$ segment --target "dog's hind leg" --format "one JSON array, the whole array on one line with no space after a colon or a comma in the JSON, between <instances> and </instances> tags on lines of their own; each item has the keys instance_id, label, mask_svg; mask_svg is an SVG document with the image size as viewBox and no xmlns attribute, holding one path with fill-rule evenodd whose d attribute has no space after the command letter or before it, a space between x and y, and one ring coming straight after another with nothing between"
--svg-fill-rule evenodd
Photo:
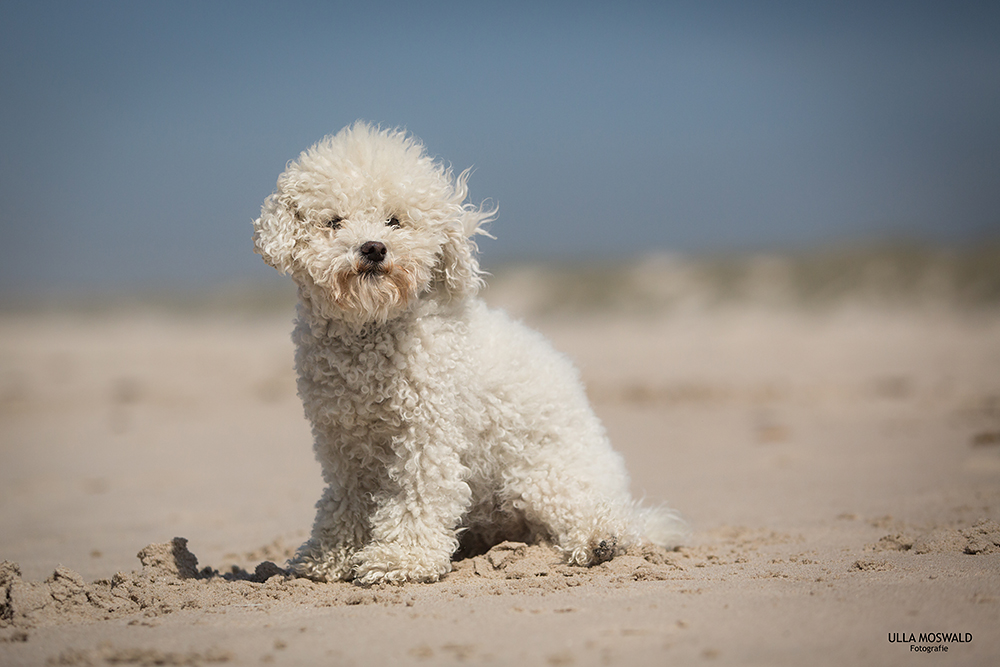
<instances>
[{"instance_id":1,"label":"dog's hind leg","mask_svg":"<svg viewBox=\"0 0 1000 667\"><path fill-rule=\"evenodd\" d=\"M543 526L556 547L572 565L594 565L611 559L639 541L639 530L634 519L633 504L626 490L611 488L602 477L591 478L579 471L571 471L559 466L549 466L536 462L531 469L524 469L520 475L508 475L505 481L505 494L515 508L523 512L526 519L533 524Z\"/></svg>"}]
</instances>

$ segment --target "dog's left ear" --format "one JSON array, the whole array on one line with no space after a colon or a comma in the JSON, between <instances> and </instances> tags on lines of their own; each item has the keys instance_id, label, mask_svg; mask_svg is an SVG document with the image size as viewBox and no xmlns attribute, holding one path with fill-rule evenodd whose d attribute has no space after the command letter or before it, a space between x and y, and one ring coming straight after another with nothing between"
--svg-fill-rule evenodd
<instances>
[{"instance_id":1,"label":"dog's left ear","mask_svg":"<svg viewBox=\"0 0 1000 667\"><path fill-rule=\"evenodd\" d=\"M453 300L474 296L484 284L480 267L476 256L478 249L474 239L475 235L490 236L483 226L495 218L498 209L461 203L467 195L468 189L466 183L472 169L467 169L458 176L455 183L455 201L460 203L456 208L456 217L446 229L446 240L442 246L441 257L435 272L435 282L440 290L446 294Z\"/></svg>"}]
</instances>

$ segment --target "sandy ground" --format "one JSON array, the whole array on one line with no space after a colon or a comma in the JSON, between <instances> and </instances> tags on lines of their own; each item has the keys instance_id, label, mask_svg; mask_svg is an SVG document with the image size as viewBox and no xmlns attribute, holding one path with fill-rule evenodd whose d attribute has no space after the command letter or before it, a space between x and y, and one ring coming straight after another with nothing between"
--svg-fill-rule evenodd
<instances>
[{"instance_id":1,"label":"sandy ground","mask_svg":"<svg viewBox=\"0 0 1000 667\"><path fill-rule=\"evenodd\" d=\"M780 307L757 302L717 307L679 307L667 312L597 311L546 317L522 297L526 273L489 297L526 318L578 362L597 411L627 461L637 495L678 508L695 528L691 544L673 552L645 548L591 569L566 567L543 545L502 544L484 556L456 563L454 572L438 584L369 588L289 579L279 569L307 532L322 485L291 373L291 310L181 314L167 310L7 313L0 318L0 561L0 665L176 664L415 665L912 664L997 664L1000 654L1000 320L997 309L851 303L815 309Z\"/></svg>"}]
</instances>

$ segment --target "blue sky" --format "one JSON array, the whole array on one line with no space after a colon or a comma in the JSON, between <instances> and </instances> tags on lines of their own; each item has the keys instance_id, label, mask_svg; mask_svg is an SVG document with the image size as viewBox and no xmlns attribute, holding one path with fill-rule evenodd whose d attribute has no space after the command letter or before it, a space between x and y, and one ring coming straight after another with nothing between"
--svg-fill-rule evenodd
<instances>
[{"instance_id":1,"label":"blue sky","mask_svg":"<svg viewBox=\"0 0 1000 667\"><path fill-rule=\"evenodd\" d=\"M316 140L359 118L408 129L458 170L473 165L472 198L498 200L501 212L482 248L486 265L517 258L618 260L658 251L697 253L786 248L900 238L959 244L1000 236L1000 4L985 2L694 2L543 3L135 2L7 2L0 7L0 281L3 290L124 287L151 288L192 287L267 277L271 271L252 253L250 224L286 162Z\"/></svg>"}]
</instances>

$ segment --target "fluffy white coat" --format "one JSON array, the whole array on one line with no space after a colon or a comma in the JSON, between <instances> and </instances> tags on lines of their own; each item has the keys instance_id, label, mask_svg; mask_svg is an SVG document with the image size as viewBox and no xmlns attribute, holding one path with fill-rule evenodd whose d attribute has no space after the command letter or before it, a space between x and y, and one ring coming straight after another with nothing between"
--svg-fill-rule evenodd
<instances>
[{"instance_id":1,"label":"fluffy white coat","mask_svg":"<svg viewBox=\"0 0 1000 667\"><path fill-rule=\"evenodd\" d=\"M629 495L627 471L589 405L575 368L537 333L486 307L476 295L482 284L473 237L496 212L465 203L467 171L458 176L428 156L421 143L399 130L381 130L360 122L320 141L289 164L254 224L255 250L272 266L291 275L298 285L300 301L294 335L299 393L314 434L316 452L327 485L309 538L290 563L295 573L318 580L354 579L361 583L437 580L449 571L455 551L476 552L505 539L550 540L571 564L587 565L605 561L643 540L671 548L685 538L686 525L670 510L641 508Z\"/></svg>"}]
</instances>

